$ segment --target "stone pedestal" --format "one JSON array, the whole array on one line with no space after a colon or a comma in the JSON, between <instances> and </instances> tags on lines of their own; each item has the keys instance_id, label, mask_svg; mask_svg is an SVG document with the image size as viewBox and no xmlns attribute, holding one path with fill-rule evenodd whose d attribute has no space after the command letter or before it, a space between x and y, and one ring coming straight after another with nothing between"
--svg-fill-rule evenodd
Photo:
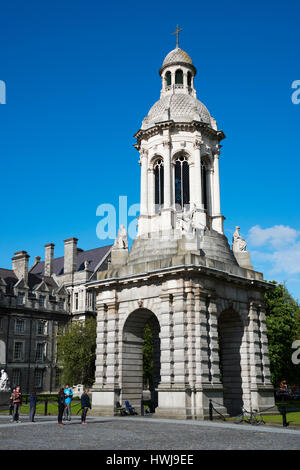
<instances>
[{"instance_id":1,"label":"stone pedestal","mask_svg":"<svg viewBox=\"0 0 300 470\"><path fill-rule=\"evenodd\" d=\"M253 267L251 264L250 253L246 251L237 251L233 250L233 253L239 266L243 267L247 269L252 269L253 271Z\"/></svg>"},{"instance_id":2,"label":"stone pedestal","mask_svg":"<svg viewBox=\"0 0 300 470\"><path fill-rule=\"evenodd\" d=\"M9 398L11 394L11 392L9 391L1 391L0 394L0 410L8 410L10 405Z\"/></svg>"}]
</instances>

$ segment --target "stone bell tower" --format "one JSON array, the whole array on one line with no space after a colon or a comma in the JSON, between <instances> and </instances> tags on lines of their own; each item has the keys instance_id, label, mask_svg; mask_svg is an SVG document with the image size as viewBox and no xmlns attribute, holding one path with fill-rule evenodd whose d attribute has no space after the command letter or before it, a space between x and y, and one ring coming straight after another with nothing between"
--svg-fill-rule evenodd
<instances>
[{"instance_id":1,"label":"stone bell tower","mask_svg":"<svg viewBox=\"0 0 300 470\"><path fill-rule=\"evenodd\" d=\"M129 252L124 226L119 231L108 270L99 272L98 278L87 285L97 293L97 354L95 383L93 387L93 411L102 414L115 414L117 402L128 400L139 410L145 387L143 380L143 330L146 324L151 328L154 343L153 380L150 392L158 416L199 419L208 417L209 399L217 400L215 405L221 412L231 414L239 412L241 407L261 409L275 404L270 377L263 293L271 286L263 280L263 275L252 268L246 244L236 228L233 251L223 231L223 217L221 213L219 173L220 141L225 137L203 103L197 99L194 83L196 69L189 55L179 47L177 39L176 48L167 54L159 71L162 84L160 98L151 108L136 135L136 147L140 154L141 176L141 207L138 222L138 233Z\"/></svg>"}]
</instances>

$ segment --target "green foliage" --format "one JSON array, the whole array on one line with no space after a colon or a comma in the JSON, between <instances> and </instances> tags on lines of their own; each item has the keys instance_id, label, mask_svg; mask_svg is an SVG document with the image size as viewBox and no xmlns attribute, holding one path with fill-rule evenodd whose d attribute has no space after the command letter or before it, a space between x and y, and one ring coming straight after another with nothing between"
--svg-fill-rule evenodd
<instances>
[{"instance_id":1,"label":"green foliage","mask_svg":"<svg viewBox=\"0 0 300 470\"><path fill-rule=\"evenodd\" d=\"M153 348L154 350L153 343L153 335L150 327L147 323L144 329L143 338L144 336L143 351L143 381L145 386L149 386L151 390L153 386Z\"/></svg>"},{"instance_id":2,"label":"green foliage","mask_svg":"<svg viewBox=\"0 0 300 470\"><path fill-rule=\"evenodd\" d=\"M271 381L277 387L282 379L286 379L289 385L300 382L300 366L293 364L291 359L293 351L292 344L295 339L300 338L300 306L292 297L285 286L272 281L277 286L270 290L265 294L266 310L266 319L270 358Z\"/></svg>"},{"instance_id":3,"label":"green foliage","mask_svg":"<svg viewBox=\"0 0 300 470\"><path fill-rule=\"evenodd\" d=\"M58 343L57 354L59 365L62 366L62 373L61 377L63 385L67 383L71 385L78 384L82 384L86 386L90 386L94 383L96 351L96 318L88 318L85 322L77 321L70 324L65 331L61 331L58 338Z\"/></svg>"}]
</instances>

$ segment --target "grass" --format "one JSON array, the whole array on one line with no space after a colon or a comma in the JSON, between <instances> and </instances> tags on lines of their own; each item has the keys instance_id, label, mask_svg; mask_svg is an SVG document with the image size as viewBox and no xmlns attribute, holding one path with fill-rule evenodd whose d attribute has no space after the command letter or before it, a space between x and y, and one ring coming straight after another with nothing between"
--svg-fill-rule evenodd
<instances>
[{"instance_id":1,"label":"grass","mask_svg":"<svg viewBox=\"0 0 300 470\"><path fill-rule=\"evenodd\" d=\"M58 415L58 407L57 403L53 402L49 402L47 408L47 415ZM71 411L72 415L80 414L81 405L80 401L75 401L71 403ZM36 415L44 415L45 411L45 403L43 402L41 403L37 403L36 410ZM20 409L20 414L25 414L29 415L29 404L23 404ZM1 411L1 413L8 414L8 410L3 410L5 411Z\"/></svg>"}]
</instances>

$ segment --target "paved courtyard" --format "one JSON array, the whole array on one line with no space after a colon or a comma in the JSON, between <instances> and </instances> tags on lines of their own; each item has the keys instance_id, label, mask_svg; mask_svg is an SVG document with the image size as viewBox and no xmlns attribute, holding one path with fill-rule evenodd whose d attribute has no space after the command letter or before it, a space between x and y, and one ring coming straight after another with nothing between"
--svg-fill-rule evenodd
<instances>
[{"instance_id":1,"label":"paved courtyard","mask_svg":"<svg viewBox=\"0 0 300 470\"><path fill-rule=\"evenodd\" d=\"M9 416L0 416L0 450L57 450L190 450L300 450L300 430L286 429L279 427L240 425L212 422L196 422L160 419L149 417L132 417L116 418L88 417L88 425L80 425L80 417L75 417L63 426L58 426L56 417L37 417L35 423L30 423L27 416L21 417L21 423L17 424L10 423Z\"/></svg>"}]
</instances>

